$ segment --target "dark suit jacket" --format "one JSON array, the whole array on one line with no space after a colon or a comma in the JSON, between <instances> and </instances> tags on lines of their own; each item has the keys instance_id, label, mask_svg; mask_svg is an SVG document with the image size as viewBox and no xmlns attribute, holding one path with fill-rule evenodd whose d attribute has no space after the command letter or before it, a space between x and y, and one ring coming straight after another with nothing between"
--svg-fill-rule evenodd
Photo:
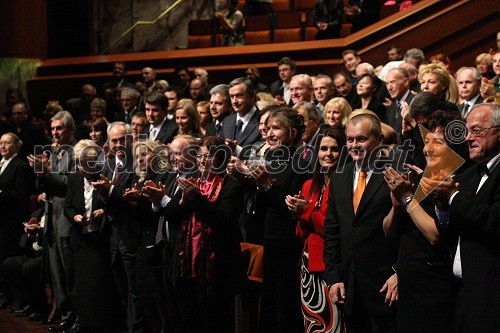
<instances>
[{"instance_id":1,"label":"dark suit jacket","mask_svg":"<svg viewBox=\"0 0 500 333\"><path fill-rule=\"evenodd\" d=\"M479 93L479 95L474 104L474 106L482 103L483 102L483 98ZM464 115L463 114L463 110L465 105L465 103L463 103L458 106L458 107L460 114Z\"/></svg>"},{"instance_id":2,"label":"dark suit jacket","mask_svg":"<svg viewBox=\"0 0 500 333\"><path fill-rule=\"evenodd\" d=\"M251 145L261 139L261 135L258 129L260 117L260 110L257 109L253 116L251 117L242 134L241 142L238 142L238 145L242 147ZM234 140L235 136L237 113L233 113L224 118L222 130L222 138L227 139Z\"/></svg>"},{"instance_id":3,"label":"dark suit jacket","mask_svg":"<svg viewBox=\"0 0 500 333\"><path fill-rule=\"evenodd\" d=\"M215 136L216 134L216 132L215 121L214 121L208 125L206 129L205 136Z\"/></svg>"},{"instance_id":4,"label":"dark suit jacket","mask_svg":"<svg viewBox=\"0 0 500 333\"><path fill-rule=\"evenodd\" d=\"M326 268L326 281L328 285L339 282L344 282L346 290L346 300L344 306L345 314L352 314L355 306L353 299L355 282L360 292L362 300L367 311L370 316L391 316L391 311L388 306L384 304L385 295L380 290L388 278L394 273L391 267L397 260L398 243L385 237L382 225L382 221L392 208L390 192L381 173L373 172L361 199L358 211L354 214L352 199L355 164L351 161L341 173L334 173L331 180L328 208L324 227L325 237L324 257Z\"/></svg>"},{"instance_id":5,"label":"dark suit jacket","mask_svg":"<svg viewBox=\"0 0 500 333\"><path fill-rule=\"evenodd\" d=\"M118 296L112 274L108 246L108 238L111 230L106 222L106 212L99 220L101 230L86 234L82 233L83 225L74 222L74 215L85 215L84 184L84 177L79 171L70 175L68 181L68 188L64 211L65 215L74 226L71 238L71 247L73 252L74 266L74 291L77 296L74 301L78 311L80 325L90 327L105 327L109 328L118 326L120 309L118 301ZM92 211L102 209L107 210L103 199L97 191L92 192Z\"/></svg>"},{"instance_id":6,"label":"dark suit jacket","mask_svg":"<svg viewBox=\"0 0 500 333\"><path fill-rule=\"evenodd\" d=\"M29 196L33 191L34 179L34 175L28 164L23 161L19 156L13 158L0 176L0 214L1 218L0 229L0 260L4 259L8 256L16 255L19 239L23 232L23 227L21 223L26 220L29 215L28 204Z\"/></svg>"},{"instance_id":7,"label":"dark suit jacket","mask_svg":"<svg viewBox=\"0 0 500 333\"><path fill-rule=\"evenodd\" d=\"M401 136L402 126L402 119L400 111L396 109L396 104L393 100L393 103L387 107L386 113L385 115L384 122L392 127L398 134L398 138L402 137ZM410 104L411 101L415 95L414 95L410 92L405 100L406 103Z\"/></svg>"},{"instance_id":8,"label":"dark suit jacket","mask_svg":"<svg viewBox=\"0 0 500 333\"><path fill-rule=\"evenodd\" d=\"M111 222L113 232L117 232L127 248L132 251L137 251L138 233L138 225L131 220L131 208L123 196L125 189L132 187L132 179L134 175L133 168L133 161L131 155L127 160L123 171L118 177L117 182L110 194L106 199L108 208L107 214L108 222ZM115 158L107 160L102 174L111 181L112 179L116 163ZM117 253L112 253L113 259Z\"/></svg>"},{"instance_id":9,"label":"dark suit jacket","mask_svg":"<svg viewBox=\"0 0 500 333\"><path fill-rule=\"evenodd\" d=\"M454 197L450 210L450 227L456 230L460 237L460 250L463 279L463 297L459 301L462 318L460 318L461 326L464 332L497 332L500 326L500 316L498 316L500 308L500 163L495 168L476 195L476 191L481 178L477 165L472 166L463 173L460 179L459 193Z\"/></svg>"},{"instance_id":10,"label":"dark suit jacket","mask_svg":"<svg viewBox=\"0 0 500 333\"><path fill-rule=\"evenodd\" d=\"M368 105L367 109L372 111L375 112L380 119L384 119L386 111L386 107L380 102L376 96L374 94ZM352 99L350 105L351 105L353 110L358 109L362 107L362 103L361 99L359 95L355 94Z\"/></svg>"},{"instance_id":11,"label":"dark suit jacket","mask_svg":"<svg viewBox=\"0 0 500 333\"><path fill-rule=\"evenodd\" d=\"M69 174L75 171L74 162L72 158L72 151L70 146L64 146L60 149L60 153L52 153L51 160L52 170L41 176L37 177L36 182L38 190L46 193L45 213L46 215L46 226L44 229L45 236L70 237L72 232L72 225L67 219L64 214L64 204L67 190L68 178ZM59 160L58 155L62 156Z\"/></svg>"},{"instance_id":12,"label":"dark suit jacket","mask_svg":"<svg viewBox=\"0 0 500 333\"><path fill-rule=\"evenodd\" d=\"M283 81L279 80L278 80L274 82L273 82L270 87L270 93L271 93L273 97L276 97L278 95L283 96L283 86L282 88Z\"/></svg>"},{"instance_id":13,"label":"dark suit jacket","mask_svg":"<svg viewBox=\"0 0 500 333\"><path fill-rule=\"evenodd\" d=\"M155 141L159 141L164 144L170 143L177 134L178 132L178 128L177 124L166 119L156 137ZM146 126L145 130L144 128L143 134L145 134L149 137L149 126Z\"/></svg>"},{"instance_id":14,"label":"dark suit jacket","mask_svg":"<svg viewBox=\"0 0 500 333\"><path fill-rule=\"evenodd\" d=\"M11 132L16 133L23 143L20 150L19 155L23 159L29 155L34 153L34 145L44 145L48 143L46 137L44 137L42 129L39 125L32 122L28 120L26 123L21 126L20 132L17 132L17 127L15 124L11 124Z\"/></svg>"}]
</instances>

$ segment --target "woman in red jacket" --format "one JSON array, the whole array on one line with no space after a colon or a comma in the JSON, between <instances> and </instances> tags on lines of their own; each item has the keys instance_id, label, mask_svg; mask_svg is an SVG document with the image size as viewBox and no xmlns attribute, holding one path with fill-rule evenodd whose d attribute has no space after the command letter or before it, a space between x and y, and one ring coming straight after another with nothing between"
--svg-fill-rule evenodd
<instances>
[{"instance_id":1,"label":"woman in red jacket","mask_svg":"<svg viewBox=\"0 0 500 333\"><path fill-rule=\"evenodd\" d=\"M317 164L313 174L313 178L305 182L300 195L287 196L285 200L289 208L300 218L295 232L304 242L304 246L301 263L301 300L304 319L305 332L342 332L342 320L338 310L328 296L328 289L323 277L325 266L323 259L324 235L324 223L327 210L328 190L331 174L336 170L342 148L346 143L345 133L339 129L328 128L321 132L322 137L317 152Z\"/></svg>"}]
</instances>

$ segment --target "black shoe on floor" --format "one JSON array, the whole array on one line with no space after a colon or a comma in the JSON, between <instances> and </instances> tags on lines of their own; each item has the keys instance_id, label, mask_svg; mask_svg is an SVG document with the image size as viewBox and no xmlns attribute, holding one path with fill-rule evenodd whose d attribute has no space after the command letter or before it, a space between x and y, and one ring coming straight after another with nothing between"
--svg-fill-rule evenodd
<instances>
[{"instance_id":1,"label":"black shoe on floor","mask_svg":"<svg viewBox=\"0 0 500 333\"><path fill-rule=\"evenodd\" d=\"M67 330L64 330L63 333L79 333L80 331L80 325L76 323L73 326Z\"/></svg>"},{"instance_id":2,"label":"black shoe on floor","mask_svg":"<svg viewBox=\"0 0 500 333\"><path fill-rule=\"evenodd\" d=\"M73 324L73 322L65 320L58 325L49 327L48 330L48 332L62 332L71 328L72 328Z\"/></svg>"},{"instance_id":3,"label":"black shoe on floor","mask_svg":"<svg viewBox=\"0 0 500 333\"><path fill-rule=\"evenodd\" d=\"M14 311L14 315L18 317L21 317L30 315L32 311L29 305L28 305L24 307Z\"/></svg>"}]
</instances>

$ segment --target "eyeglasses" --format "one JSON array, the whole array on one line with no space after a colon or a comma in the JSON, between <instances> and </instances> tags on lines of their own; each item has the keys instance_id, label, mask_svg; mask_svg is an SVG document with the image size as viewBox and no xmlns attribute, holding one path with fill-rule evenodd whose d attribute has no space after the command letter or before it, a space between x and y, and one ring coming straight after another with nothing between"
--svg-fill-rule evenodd
<instances>
[{"instance_id":1,"label":"eyeglasses","mask_svg":"<svg viewBox=\"0 0 500 333\"><path fill-rule=\"evenodd\" d=\"M211 155L205 154L201 155L203 154L197 154L196 157L198 160L201 160L205 158L207 160L212 160L213 158L213 156Z\"/></svg>"},{"instance_id":2,"label":"eyeglasses","mask_svg":"<svg viewBox=\"0 0 500 333\"><path fill-rule=\"evenodd\" d=\"M466 137L469 133L470 134L476 137L483 137L486 131L487 130L500 127L500 125L496 125L498 126L486 127L488 128L482 128L476 127L472 129L466 129Z\"/></svg>"}]
</instances>

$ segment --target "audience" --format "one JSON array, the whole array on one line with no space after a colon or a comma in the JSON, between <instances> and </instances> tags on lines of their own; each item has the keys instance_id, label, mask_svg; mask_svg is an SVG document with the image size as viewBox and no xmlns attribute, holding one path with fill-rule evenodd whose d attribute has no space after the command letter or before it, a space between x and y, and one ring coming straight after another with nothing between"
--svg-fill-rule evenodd
<instances>
[{"instance_id":1,"label":"audience","mask_svg":"<svg viewBox=\"0 0 500 333\"><path fill-rule=\"evenodd\" d=\"M0 308L11 306L14 314L53 324L58 310L62 320L49 332L235 332L252 311L260 316L249 325L263 332L313 332L320 328L330 332L383 331L495 332L498 328L498 261L496 229L498 163L498 107L484 101L498 101L500 53L482 54L456 72L456 79L450 75L451 60L442 53L431 57L428 65L421 49L387 48L388 63L376 78L373 66L351 49L342 54L347 73L325 74L298 72L295 61L285 56L277 64L279 79L270 85L255 66L246 66L245 77L229 80L214 76L210 85L206 68L195 68L192 79L186 66L175 67L176 86L168 86L147 63L141 71L143 79L134 90L126 80L127 65L118 61L103 87L105 100L98 97L92 82L82 86L80 97L66 102L67 112L57 102L50 101L43 119L33 117L20 91L9 89L6 109L0 116L0 213L0 264L4 302ZM342 23L342 10L355 31L377 16L377 1L317 1L315 7L318 38L336 38ZM218 14L229 44L243 43L239 28L232 27L241 19L236 1L227 1L229 13ZM240 241L263 245L263 256L242 257ZM261 269L262 289L248 289L245 273L250 266L252 273ZM457 170L451 167L449 156L456 151L466 162ZM51 312L43 288L48 281L53 292ZM83 129L90 139L76 142L74 133ZM462 154L467 143L470 159ZM260 299L260 308L251 302Z\"/></svg>"}]
</instances>

